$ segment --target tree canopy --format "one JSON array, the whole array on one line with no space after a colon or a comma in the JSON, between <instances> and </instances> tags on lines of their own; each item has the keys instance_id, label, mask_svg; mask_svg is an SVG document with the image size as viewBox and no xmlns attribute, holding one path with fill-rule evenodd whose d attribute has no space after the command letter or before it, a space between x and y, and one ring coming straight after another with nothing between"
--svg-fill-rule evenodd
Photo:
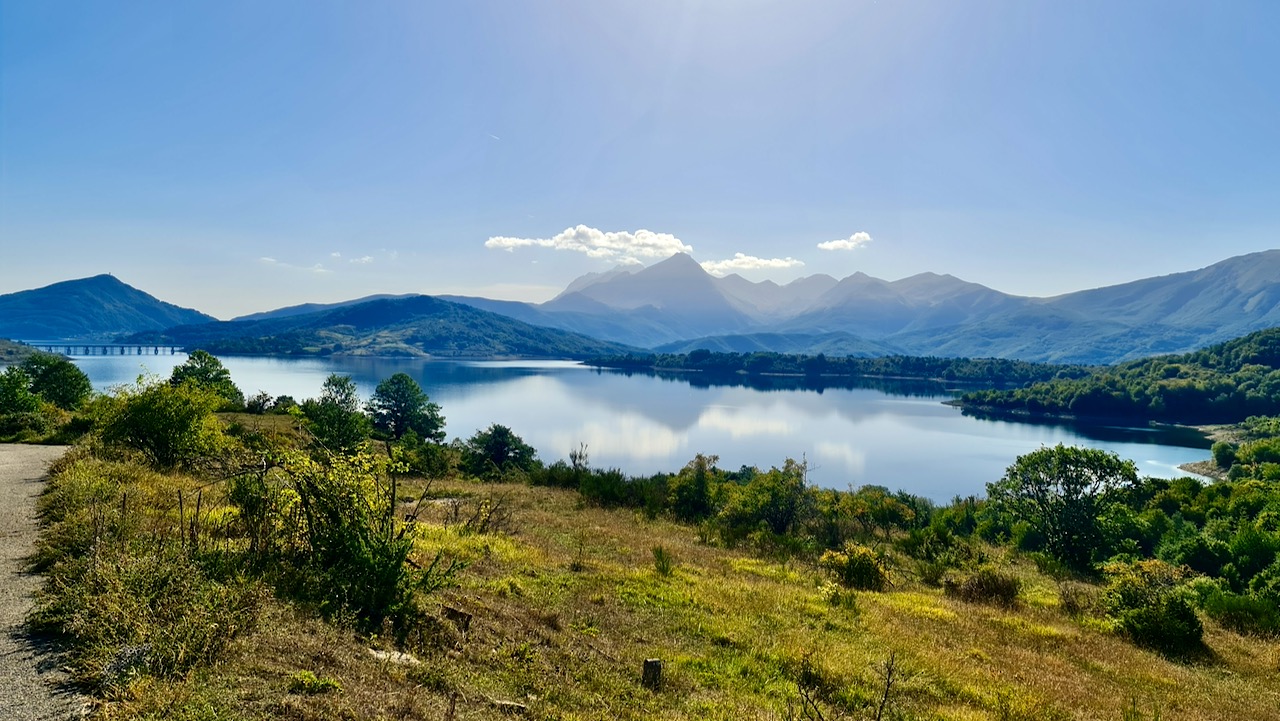
<instances>
[{"instance_id":1,"label":"tree canopy","mask_svg":"<svg viewBox=\"0 0 1280 721\"><path fill-rule=\"evenodd\" d=\"M307 399L302 405L302 413L309 422L310 429L319 444L330 451L353 452L368 438L370 427L369 420L360 410L360 402L355 384L351 377L331 373L323 383L320 399Z\"/></svg>"},{"instance_id":2,"label":"tree canopy","mask_svg":"<svg viewBox=\"0 0 1280 721\"><path fill-rule=\"evenodd\" d=\"M444 419L439 405L431 402L416 381L406 373L399 372L379 383L365 408L371 417L374 428L396 439L402 438L407 431L412 431L425 440L440 442L444 440Z\"/></svg>"},{"instance_id":3,"label":"tree canopy","mask_svg":"<svg viewBox=\"0 0 1280 721\"><path fill-rule=\"evenodd\" d=\"M1099 522L1100 498L1106 491L1137 486L1138 476L1135 464L1107 451L1059 444L1053 447L1045 447L1018 457L999 481L987 485L989 498L1009 511L1013 517L1027 521L1044 536L1046 549L1059 560L1077 569L1087 569L1102 541Z\"/></svg>"},{"instance_id":4,"label":"tree canopy","mask_svg":"<svg viewBox=\"0 0 1280 721\"><path fill-rule=\"evenodd\" d=\"M51 403L66 410L74 410L80 407L92 393L92 385L87 375L73 363L63 356L47 353L36 353L25 360L20 366L30 379L30 391Z\"/></svg>"},{"instance_id":5,"label":"tree canopy","mask_svg":"<svg viewBox=\"0 0 1280 721\"><path fill-rule=\"evenodd\" d=\"M170 379L171 384L177 385L188 383L196 387L210 391L222 399L225 407L243 408L245 404L244 396L240 389L233 383L229 372L218 358L203 350L196 350L191 353L186 361L173 369Z\"/></svg>"},{"instance_id":6,"label":"tree canopy","mask_svg":"<svg viewBox=\"0 0 1280 721\"><path fill-rule=\"evenodd\" d=\"M508 427L495 423L484 430L478 431L464 443L464 463L468 472L477 477L494 479L507 470L516 469L528 472L534 470L538 466L537 451L525 442Z\"/></svg>"}]
</instances>

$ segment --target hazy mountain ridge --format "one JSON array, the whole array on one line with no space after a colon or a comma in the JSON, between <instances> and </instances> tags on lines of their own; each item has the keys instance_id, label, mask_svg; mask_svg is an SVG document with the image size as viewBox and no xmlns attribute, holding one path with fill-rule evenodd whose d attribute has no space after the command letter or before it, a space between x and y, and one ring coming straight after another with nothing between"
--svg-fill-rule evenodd
<instances>
[{"instance_id":1,"label":"hazy mountain ridge","mask_svg":"<svg viewBox=\"0 0 1280 721\"><path fill-rule=\"evenodd\" d=\"M0 337L28 340L106 339L120 334L162 329L178 325L209 322L217 319L203 313L162 301L107 274L87 278L65 281L34 289L0 295Z\"/></svg>"},{"instance_id":2,"label":"hazy mountain ridge","mask_svg":"<svg viewBox=\"0 0 1280 721\"><path fill-rule=\"evenodd\" d=\"M532 357L583 358L606 353L626 353L636 349L553 328L534 326L503 315L428 296L411 296L403 298L383 298L312 313L256 320L226 321L176 327L129 337L129 342L164 342L226 354L434 356L453 357Z\"/></svg>"},{"instance_id":3,"label":"hazy mountain ridge","mask_svg":"<svg viewBox=\"0 0 1280 721\"><path fill-rule=\"evenodd\" d=\"M100 337L187 324L164 338L190 345L190 338L235 345L239 352L254 352L252 338L276 337L272 352L309 352L577 356L594 343L601 353L613 353L619 345L675 352L695 349L867 355L896 354L1013 358L1032 361L1096 364L1192 350L1280 324L1280 249L1226 259L1205 268L1047 298L1015 296L947 275L925 273L889 282L859 272L839 280L821 273L787 283L753 282L735 274L717 279L687 255L679 254L641 270L621 268L579 277L550 302L537 304L458 296L372 296L339 303L297 305L242 317L228 323L263 323L257 326L217 324L195 331L213 318L161 302L106 275L0 297L0 335L23 338ZM424 307L434 302L454 305L529 326L497 328L487 315L464 318L463 311L432 311L452 335L410 329L412 322L396 315L397 303ZM545 335L551 329L577 335L573 341ZM487 340L465 324L488 328L495 336ZM380 320L367 315L378 309L390 315ZM351 316L367 319L364 325L349 323ZM520 333L538 341L518 342Z\"/></svg>"}]
</instances>

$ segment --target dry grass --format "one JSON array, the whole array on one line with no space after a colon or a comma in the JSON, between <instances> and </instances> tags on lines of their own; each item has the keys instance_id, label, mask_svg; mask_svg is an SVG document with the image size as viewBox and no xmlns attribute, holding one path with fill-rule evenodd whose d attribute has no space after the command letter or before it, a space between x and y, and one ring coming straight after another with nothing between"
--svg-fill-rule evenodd
<instances>
[{"instance_id":1,"label":"dry grass","mask_svg":"<svg viewBox=\"0 0 1280 721\"><path fill-rule=\"evenodd\" d=\"M519 703L531 719L781 719L804 682L829 718L867 718L882 686L876 670L893 651L901 676L893 695L902 719L1117 719L1134 697L1146 709L1155 701L1165 719L1280 719L1280 641L1243 638L1209 624L1206 639L1214 658L1194 665L1173 662L1074 620L1058 608L1056 584L1025 562L999 562L1023 581L1021 599L1013 609L966 603L900 577L889 593L858 592L853 607L829 602L820 570L801 564L780 564L697 542L695 529L631 512L583 508L574 491L440 481L433 490L463 503L458 513L446 501L431 508L436 525L420 539L424 558L441 547L471 563L458 586L426 601L426 620L405 648L421 661L407 666L373 658L369 646L390 647L385 640L360 639L276 603L256 631L239 640L228 663L181 682L150 682L126 692L105 718L468 719L508 718ZM514 516L509 534L469 533L459 521L485 497L501 495ZM311 694L289 693L290 678L304 670L337 682L342 690ZM663 689L653 693L639 684L645 658L665 660ZM678 561L670 577L656 573L651 549L660 543ZM474 615L466 634L443 613L445 605Z\"/></svg>"}]
</instances>

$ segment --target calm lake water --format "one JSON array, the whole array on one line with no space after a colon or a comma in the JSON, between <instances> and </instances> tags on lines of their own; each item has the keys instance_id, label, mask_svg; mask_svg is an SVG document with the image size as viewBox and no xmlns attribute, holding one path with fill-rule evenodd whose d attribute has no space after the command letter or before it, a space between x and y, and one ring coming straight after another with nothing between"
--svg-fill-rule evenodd
<instances>
[{"instance_id":1,"label":"calm lake water","mask_svg":"<svg viewBox=\"0 0 1280 721\"><path fill-rule=\"evenodd\" d=\"M410 374L442 409L449 437L466 437L492 423L505 424L537 449L542 459L553 462L585 443L593 467L618 467L633 475L677 470L698 453L718 455L723 468L780 466L787 457L809 459L811 482L834 489L873 483L945 501L953 496L984 493L986 482L997 480L1016 456L1058 442L1107 449L1136 462L1143 474L1166 477L1181 475L1178 464L1208 459L1208 444L1198 433L1023 423L969 417L942 402L950 397L944 388L930 384L845 383L819 389L803 387L799 379L772 379L760 387L715 383L699 376L673 377L599 371L567 362L473 362L349 358L291 359L223 357L237 385L249 396L260 390L301 399L318 396L323 380L332 372L350 375L366 398L380 381L399 371ZM73 358L99 390L134 381L142 372L167 376L186 356L101 356Z\"/></svg>"}]
</instances>

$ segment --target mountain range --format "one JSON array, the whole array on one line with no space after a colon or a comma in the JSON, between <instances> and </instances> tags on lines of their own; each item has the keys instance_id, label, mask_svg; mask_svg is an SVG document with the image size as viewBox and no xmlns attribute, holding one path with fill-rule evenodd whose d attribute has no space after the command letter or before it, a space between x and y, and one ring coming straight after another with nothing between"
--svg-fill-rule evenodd
<instances>
[{"instance_id":1,"label":"mountain range","mask_svg":"<svg viewBox=\"0 0 1280 721\"><path fill-rule=\"evenodd\" d=\"M1001 357L1064 363L1108 363L1156 354L1184 352L1280 324L1280 250L1270 250L1224 260L1207 268L1047 298L1011 295L948 275L925 273L890 282L859 273L838 280L826 275L809 276L781 286L769 281L754 283L737 275L715 278L687 255L677 255L635 273L624 269L578 278L556 298L539 305L460 297L455 300L538 324L569 329L614 341L675 353L696 349L878 355L889 354Z\"/></svg>"},{"instance_id":2,"label":"mountain range","mask_svg":"<svg viewBox=\"0 0 1280 721\"><path fill-rule=\"evenodd\" d=\"M925 273L889 282L859 272L840 280L820 273L787 283L753 282L739 276L713 277L688 255L678 254L643 269L620 268L579 277L552 300L537 304L461 296L371 296L338 303L291 306L219 323L204 314L163 303L106 275L0 296L0 336L48 339L126 335L236 352L287 352L567 356L621 352L624 347L683 353L696 349L872 356L892 354L1012 358L1067 363L1108 363L1156 354L1185 352L1280 324L1280 249L1231 258L1205 268L1047 298L1011 295L948 275Z\"/></svg>"}]
</instances>

